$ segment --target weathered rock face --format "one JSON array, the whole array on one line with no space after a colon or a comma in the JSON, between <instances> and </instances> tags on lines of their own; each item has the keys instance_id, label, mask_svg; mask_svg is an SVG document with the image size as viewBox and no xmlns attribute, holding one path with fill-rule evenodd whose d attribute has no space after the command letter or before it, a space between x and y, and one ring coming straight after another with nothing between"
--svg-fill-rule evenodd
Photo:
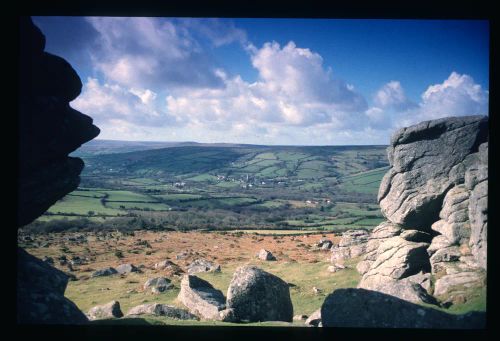
<instances>
[{"instance_id":1,"label":"weathered rock face","mask_svg":"<svg viewBox=\"0 0 500 341\"><path fill-rule=\"evenodd\" d=\"M123 314L121 310L120 305L118 301L112 301L107 304L96 306L92 308L88 311L87 316L90 320L104 319L109 318L119 318L123 316Z\"/></svg>"},{"instance_id":2,"label":"weathered rock face","mask_svg":"<svg viewBox=\"0 0 500 341\"><path fill-rule=\"evenodd\" d=\"M61 271L53 267L23 250L19 248L17 255L18 260L17 275L17 318L19 323L28 324L82 324L88 322L87 317L78 308L75 304L63 296L68 280L68 276Z\"/></svg>"},{"instance_id":3,"label":"weathered rock face","mask_svg":"<svg viewBox=\"0 0 500 341\"><path fill-rule=\"evenodd\" d=\"M190 313L186 310L174 307L166 304L150 303L137 306L132 308L127 312L127 316L153 315L156 316L163 316L175 319L188 320L199 320L198 317Z\"/></svg>"},{"instance_id":4,"label":"weathered rock face","mask_svg":"<svg viewBox=\"0 0 500 341\"><path fill-rule=\"evenodd\" d=\"M19 132L19 173L18 226L22 226L32 221L42 214L59 199L76 188L79 183L79 174L84 167L81 159L67 157L82 144L99 135L99 129L93 125L91 118L71 108L68 104L80 94L82 83L76 72L64 59L45 52L45 37L29 18L21 18L20 33L20 53Z\"/></svg>"},{"instance_id":5,"label":"weathered rock face","mask_svg":"<svg viewBox=\"0 0 500 341\"><path fill-rule=\"evenodd\" d=\"M366 252L366 245L369 236L369 232L362 230L350 230L343 233L340 241L338 245L331 247L331 257L330 259L332 263L342 262L347 259L352 258L358 257Z\"/></svg>"},{"instance_id":6,"label":"weathered rock face","mask_svg":"<svg viewBox=\"0 0 500 341\"><path fill-rule=\"evenodd\" d=\"M222 292L216 289L208 282L193 275L185 275L181 282L181 289L178 296L178 300L186 306L190 312L204 319L215 320L221 319L220 318L219 312L226 308L225 298Z\"/></svg>"},{"instance_id":7,"label":"weathered rock face","mask_svg":"<svg viewBox=\"0 0 500 341\"><path fill-rule=\"evenodd\" d=\"M391 222L420 230L429 230L433 222L437 221L444 196L448 190L460 180L461 176L452 172L453 167L463 162L468 155L476 151L480 144L486 141L487 133L487 118L482 116L460 117L446 118L430 121L426 121L410 127L398 130L391 138L391 144L388 148L388 156L391 168L382 181L379 191L378 198L382 212Z\"/></svg>"},{"instance_id":8,"label":"weathered rock face","mask_svg":"<svg viewBox=\"0 0 500 341\"><path fill-rule=\"evenodd\" d=\"M233 276L227 292L227 307L234 309L235 316L239 320L244 320L253 322L262 321L282 321L291 322L293 317L293 308L290 296L289 285L281 279L254 266L244 266L237 269Z\"/></svg>"},{"instance_id":9,"label":"weathered rock face","mask_svg":"<svg viewBox=\"0 0 500 341\"><path fill-rule=\"evenodd\" d=\"M484 328L486 321L485 313L470 313L463 315L448 314L435 309L425 307L411 303L383 293L362 289L338 289L326 298L321 309L322 324L326 327L371 328L412 328L461 329Z\"/></svg>"},{"instance_id":10,"label":"weathered rock face","mask_svg":"<svg viewBox=\"0 0 500 341\"><path fill-rule=\"evenodd\" d=\"M468 211L471 229L471 234L469 244L472 253L482 268L486 269L487 239L488 205L488 142L480 144L479 151L473 159L473 164L465 173L465 186L471 191L469 201Z\"/></svg>"},{"instance_id":11,"label":"weathered rock face","mask_svg":"<svg viewBox=\"0 0 500 341\"><path fill-rule=\"evenodd\" d=\"M19 131L17 227L28 224L41 215L53 204L67 194L77 188L80 180L79 175L84 165L81 159L67 156L73 151L99 134L99 129L93 125L91 118L71 108L68 104L81 93L82 82L76 72L64 59L45 52L45 38L41 31L34 25L29 17L20 17L19 100ZM45 267L40 266L37 259L18 250L18 323L42 323L75 324L88 322L86 316L70 301L63 296L68 278L59 271L47 264L40 261ZM58 286L50 285L51 281L59 282Z\"/></svg>"},{"instance_id":12,"label":"weathered rock face","mask_svg":"<svg viewBox=\"0 0 500 341\"><path fill-rule=\"evenodd\" d=\"M388 153L391 168L382 181L379 191L379 200L382 212L388 220L374 229L368 240L364 260L357 265L357 269L363 275L358 288L374 290L414 302L438 303L431 293L440 300L457 288L482 286L485 276L486 262L488 161L487 117L469 116L428 121L397 131L392 138ZM434 277L435 285L431 285L430 275Z\"/></svg>"}]
</instances>

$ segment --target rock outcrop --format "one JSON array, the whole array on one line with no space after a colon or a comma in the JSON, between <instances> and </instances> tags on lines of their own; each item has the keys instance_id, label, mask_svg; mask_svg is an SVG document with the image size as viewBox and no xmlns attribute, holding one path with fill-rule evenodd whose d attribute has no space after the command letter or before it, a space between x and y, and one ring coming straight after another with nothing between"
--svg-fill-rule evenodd
<instances>
[{"instance_id":1,"label":"rock outcrop","mask_svg":"<svg viewBox=\"0 0 500 341\"><path fill-rule=\"evenodd\" d=\"M233 309L237 320L254 322L263 321L280 321L291 322L293 318L293 308L290 296L289 285L284 281L278 277L260 269L254 266L242 266L236 270L230 283L227 294L227 307Z\"/></svg>"},{"instance_id":2,"label":"rock outcrop","mask_svg":"<svg viewBox=\"0 0 500 341\"><path fill-rule=\"evenodd\" d=\"M381 209L387 220L373 230L366 244L364 258L356 267L363 276L358 287L378 291L412 302L440 303L457 287L461 290L484 285L486 273L487 221L488 150L487 117L479 116L447 118L424 122L398 131L393 135L388 150L388 156L391 167L381 182L378 197Z\"/></svg>"},{"instance_id":3,"label":"rock outcrop","mask_svg":"<svg viewBox=\"0 0 500 341\"><path fill-rule=\"evenodd\" d=\"M366 244L368 240L369 234L366 230L349 230L344 232L338 245L331 247L331 257L330 259L332 263L342 262L343 261L350 258L354 258L363 255L366 251Z\"/></svg>"},{"instance_id":4,"label":"rock outcrop","mask_svg":"<svg viewBox=\"0 0 500 341\"><path fill-rule=\"evenodd\" d=\"M41 31L35 26L29 17L20 17L19 100L19 125L17 227L23 226L31 222L41 215L53 204L67 194L77 188L80 180L79 175L84 165L81 159L67 156L86 142L97 136L100 131L93 123L91 118L71 108L69 103L80 94L82 86L81 80L74 69L64 59L45 52L45 38ZM70 301L63 296L68 277L49 265L18 249L18 284L17 289L18 323L42 323L75 324L88 322L86 316Z\"/></svg>"},{"instance_id":5,"label":"rock outcrop","mask_svg":"<svg viewBox=\"0 0 500 341\"><path fill-rule=\"evenodd\" d=\"M78 74L64 59L45 52L45 38L41 31L33 24L30 18L22 17L20 24L20 63L19 122L19 170L18 207L17 218L19 227L28 224L41 215L52 205L63 196L77 188L79 181L79 175L84 165L81 159L67 156L82 144L96 137L100 131L92 122L91 118L71 108L68 104L81 93L82 84Z\"/></svg>"},{"instance_id":6,"label":"rock outcrop","mask_svg":"<svg viewBox=\"0 0 500 341\"><path fill-rule=\"evenodd\" d=\"M88 311L87 316L89 320L93 320L111 318L119 318L123 316L123 314L121 310L120 305L118 301L112 301L104 305L95 306Z\"/></svg>"},{"instance_id":7,"label":"rock outcrop","mask_svg":"<svg viewBox=\"0 0 500 341\"><path fill-rule=\"evenodd\" d=\"M487 140L487 118L482 116L468 116L445 118L422 122L416 125L396 131L393 135L387 153L391 167L389 171L384 177L379 189L378 198L382 212L389 221L413 229L430 231L430 227L438 218L445 194L462 180L465 172L459 170L456 166L463 162L469 154L477 152L479 145Z\"/></svg>"},{"instance_id":8,"label":"rock outcrop","mask_svg":"<svg viewBox=\"0 0 500 341\"><path fill-rule=\"evenodd\" d=\"M186 306L190 312L204 319L211 320L220 320L220 312L226 308L225 298L222 292L216 289L208 282L193 275L185 275L181 282L181 288L177 299Z\"/></svg>"},{"instance_id":9,"label":"rock outcrop","mask_svg":"<svg viewBox=\"0 0 500 341\"><path fill-rule=\"evenodd\" d=\"M68 277L66 274L43 261L18 248L17 259L18 263L17 272L17 318L20 323L27 324L83 324L89 322L84 313L80 311L76 305L68 299L63 296L68 282Z\"/></svg>"},{"instance_id":10,"label":"rock outcrop","mask_svg":"<svg viewBox=\"0 0 500 341\"><path fill-rule=\"evenodd\" d=\"M485 327L485 313L474 312L463 315L450 314L434 309L411 303L393 296L370 290L349 288L351 289L339 289L335 291L326 298L321 309L321 318L323 326L328 327L367 328L422 328L445 329L477 329Z\"/></svg>"}]
</instances>

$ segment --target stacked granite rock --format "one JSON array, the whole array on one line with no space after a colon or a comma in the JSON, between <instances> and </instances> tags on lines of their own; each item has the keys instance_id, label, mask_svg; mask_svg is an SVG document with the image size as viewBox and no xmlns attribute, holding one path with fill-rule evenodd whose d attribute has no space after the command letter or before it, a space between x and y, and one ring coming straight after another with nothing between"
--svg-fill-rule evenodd
<instances>
[{"instance_id":1,"label":"stacked granite rock","mask_svg":"<svg viewBox=\"0 0 500 341\"><path fill-rule=\"evenodd\" d=\"M488 119L483 116L470 116L438 119L398 130L392 137L387 153L391 167L383 179L379 190L378 199L383 214L387 220L375 228L368 239L365 256L356 268L363 276L358 287L382 292L408 301L434 303L436 299L449 299L455 289L462 293L470 288L484 285L486 276L488 153Z\"/></svg>"},{"instance_id":2,"label":"stacked granite rock","mask_svg":"<svg viewBox=\"0 0 500 341\"><path fill-rule=\"evenodd\" d=\"M81 80L73 68L62 58L45 52L45 37L28 17L20 17L19 103L19 169L17 227L28 224L44 213L48 208L65 195L78 187L79 175L84 165L81 159L67 156L82 144L96 137L100 131L92 122L91 118L71 108L69 103L80 94L82 86ZM66 275L47 264L19 249L18 254L18 281L17 285L18 323L48 323L67 324L84 323L88 318L70 301L64 297L64 290L68 279ZM58 286L51 285L52 278L58 280Z\"/></svg>"},{"instance_id":3,"label":"stacked granite rock","mask_svg":"<svg viewBox=\"0 0 500 341\"><path fill-rule=\"evenodd\" d=\"M45 52L45 37L29 18L21 18L20 29L21 36L19 109L19 179L18 226L22 226L31 222L43 213L58 200L68 193L77 188L79 181L79 175L84 165L82 159L67 156L86 142L97 136L100 131L92 122L91 118L71 108L69 103L80 94L82 86L81 80L75 70L62 58Z\"/></svg>"}]
</instances>

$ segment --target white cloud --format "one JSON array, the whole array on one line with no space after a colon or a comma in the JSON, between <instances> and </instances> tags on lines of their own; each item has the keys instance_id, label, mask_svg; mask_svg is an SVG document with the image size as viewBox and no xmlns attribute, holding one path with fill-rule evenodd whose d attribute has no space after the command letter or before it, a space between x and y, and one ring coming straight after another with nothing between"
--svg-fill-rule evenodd
<instances>
[{"instance_id":1,"label":"white cloud","mask_svg":"<svg viewBox=\"0 0 500 341\"><path fill-rule=\"evenodd\" d=\"M244 45L247 41L246 31L236 28L233 22L227 21L222 22L221 20L214 18L206 18L202 19L192 18L184 18L182 19L178 19L179 24L188 29L202 35L210 40L211 43L216 47L218 47L236 42Z\"/></svg>"},{"instance_id":2,"label":"white cloud","mask_svg":"<svg viewBox=\"0 0 500 341\"><path fill-rule=\"evenodd\" d=\"M158 109L155 102L156 94L152 91L148 89L128 89L115 84L112 85L107 83L101 84L96 78L88 78L85 84L81 95L72 102L72 106L81 111L93 117L97 125L105 125L128 121L128 128L132 129L131 124L141 126L163 126L176 123L175 119L164 111ZM123 122L119 124L123 127Z\"/></svg>"},{"instance_id":3,"label":"white cloud","mask_svg":"<svg viewBox=\"0 0 500 341\"><path fill-rule=\"evenodd\" d=\"M448 78L443 83L431 85L425 90L421 96L421 101L416 104L407 99L400 83L396 81L389 82L376 92L374 99L375 106L368 109L365 114L372 128L381 129L389 127L394 129L411 125L423 121L452 116L481 115L488 115L488 101L489 92L485 90L468 75L464 74L461 75L456 72L452 72Z\"/></svg>"},{"instance_id":4,"label":"white cloud","mask_svg":"<svg viewBox=\"0 0 500 341\"><path fill-rule=\"evenodd\" d=\"M448 78L442 83L429 86L427 90L422 95L422 100L419 111L419 116L425 119L433 119L441 117L450 116L479 115L488 115L489 92L474 82L473 78L465 74L461 75L453 71Z\"/></svg>"},{"instance_id":5,"label":"white cloud","mask_svg":"<svg viewBox=\"0 0 500 341\"><path fill-rule=\"evenodd\" d=\"M366 105L363 97L354 91L352 86L333 78L331 69L324 70L322 57L308 49L298 48L291 42L282 48L276 43L266 43L261 49L251 48L251 60L259 75L259 80L254 83L245 82L238 76L229 79L223 71L217 73L224 82L224 87L217 89L202 89L179 92L167 98L167 109L169 113L181 119L200 124L204 123L215 129L224 129L242 122L264 129L264 125L272 124L284 129L291 126L309 127L319 124L329 124L333 127L356 127L360 116Z\"/></svg>"},{"instance_id":6,"label":"white cloud","mask_svg":"<svg viewBox=\"0 0 500 341\"><path fill-rule=\"evenodd\" d=\"M375 95L374 99L374 103L378 106L382 108L392 108L398 111L403 111L416 106L416 104L409 100L406 96L404 90L399 81L391 81L380 88Z\"/></svg>"},{"instance_id":7,"label":"white cloud","mask_svg":"<svg viewBox=\"0 0 500 341\"><path fill-rule=\"evenodd\" d=\"M95 68L103 73L108 81L113 81L121 85L132 87L138 84L142 87L149 88L160 88L164 90L170 87L214 87L221 86L221 80L214 74L215 65L212 59L193 37L188 30L179 25L174 25L169 19L151 18L122 18L90 17L86 19L99 34L94 46L92 58Z\"/></svg>"}]
</instances>

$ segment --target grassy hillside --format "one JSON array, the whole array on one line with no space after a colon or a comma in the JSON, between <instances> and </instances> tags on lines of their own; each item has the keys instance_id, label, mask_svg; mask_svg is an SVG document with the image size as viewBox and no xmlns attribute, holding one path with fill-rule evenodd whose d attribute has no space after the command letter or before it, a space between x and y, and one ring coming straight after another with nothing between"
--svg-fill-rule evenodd
<instances>
[{"instance_id":1,"label":"grassy hillside","mask_svg":"<svg viewBox=\"0 0 500 341\"><path fill-rule=\"evenodd\" d=\"M267 146L220 144L171 143L165 148L160 148L162 144L120 143L116 141L95 141L92 146L85 148L82 156L86 164L79 189L68 195L49 209L48 213L36 221L46 230L52 230L48 223L66 219L66 225L81 229L81 218L85 218L85 228L130 229L144 228L190 230L195 229L240 230L312 230L339 231L351 228L374 228L382 219L376 200L379 184L388 167L385 146ZM147 146L154 149L117 153L123 149L143 148Z\"/></svg>"}]
</instances>

